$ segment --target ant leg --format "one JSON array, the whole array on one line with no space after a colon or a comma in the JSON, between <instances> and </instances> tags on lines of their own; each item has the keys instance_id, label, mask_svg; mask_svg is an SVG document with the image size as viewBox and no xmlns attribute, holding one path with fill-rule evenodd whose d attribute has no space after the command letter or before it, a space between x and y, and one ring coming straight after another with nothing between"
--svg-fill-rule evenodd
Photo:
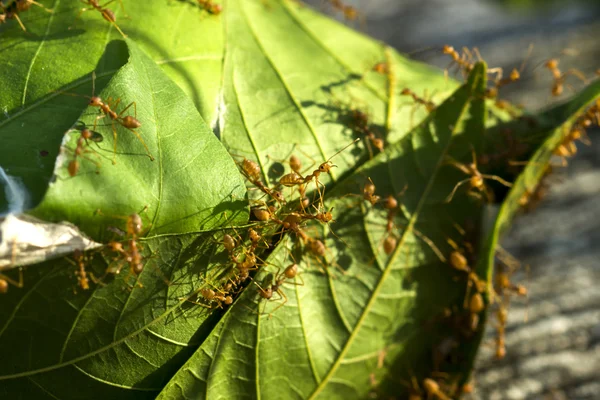
<instances>
[{"instance_id":1,"label":"ant leg","mask_svg":"<svg viewBox=\"0 0 600 400\"><path fill-rule=\"evenodd\" d=\"M116 127L114 123L115 122L112 122L113 136L114 140L113 149L113 157L112 164L114 165L116 164L116 160L117 142L117 136L118 138Z\"/></svg>"},{"instance_id":2,"label":"ant leg","mask_svg":"<svg viewBox=\"0 0 600 400\"><path fill-rule=\"evenodd\" d=\"M82 8L78 14L75 19L79 19L84 12L94 9L92 8ZM82 2L85 4L89 4L87 3L82 0ZM95 91L92 91L92 96L94 92ZM94 72L94 76L95 78L95 74Z\"/></svg>"},{"instance_id":3,"label":"ant leg","mask_svg":"<svg viewBox=\"0 0 600 400\"><path fill-rule=\"evenodd\" d=\"M53 10L47 8L41 4L33 0L29 0L30 3L40 7L44 9L46 12L53 13Z\"/></svg>"},{"instance_id":4,"label":"ant leg","mask_svg":"<svg viewBox=\"0 0 600 400\"><path fill-rule=\"evenodd\" d=\"M0 274L0 279L4 280L9 283L16 287L21 288L23 288L24 284L23 274L23 270L19 267L19 280L17 281L1 273Z\"/></svg>"},{"instance_id":5,"label":"ant leg","mask_svg":"<svg viewBox=\"0 0 600 400\"><path fill-rule=\"evenodd\" d=\"M413 228L412 231L415 235L416 236L429 246L436 255L440 260L441 262L446 263L447 263L447 259L446 258L440 250L434 243L431 239L426 236L416 228Z\"/></svg>"},{"instance_id":6,"label":"ant leg","mask_svg":"<svg viewBox=\"0 0 600 400\"><path fill-rule=\"evenodd\" d=\"M464 184L470 181L470 178L467 178L457 183L452 191L449 196L445 199L444 203L449 203L451 202L454 195L458 188Z\"/></svg>"},{"instance_id":7,"label":"ant leg","mask_svg":"<svg viewBox=\"0 0 600 400\"><path fill-rule=\"evenodd\" d=\"M19 16L17 16L19 15L15 13L13 14L15 18L24 32L28 32L27 31Z\"/></svg>"},{"instance_id":8,"label":"ant leg","mask_svg":"<svg viewBox=\"0 0 600 400\"><path fill-rule=\"evenodd\" d=\"M134 116L137 120L137 108L136 103L137 102L133 101L122 110L120 111L118 115L119 117L127 110L133 105L134 107ZM121 99L119 98L117 102L116 104L115 102L114 109L118 105Z\"/></svg>"},{"instance_id":9,"label":"ant leg","mask_svg":"<svg viewBox=\"0 0 600 400\"><path fill-rule=\"evenodd\" d=\"M588 81L584 74L580 71L576 69L570 69L564 73L563 76L564 77L569 76L567 75L572 75L576 77L581 80L584 84L587 84Z\"/></svg>"},{"instance_id":10,"label":"ant leg","mask_svg":"<svg viewBox=\"0 0 600 400\"><path fill-rule=\"evenodd\" d=\"M483 177L485 178L494 180L498 182L507 187L512 187L512 183L509 182L497 176L493 175L482 174Z\"/></svg>"},{"instance_id":11,"label":"ant leg","mask_svg":"<svg viewBox=\"0 0 600 400\"><path fill-rule=\"evenodd\" d=\"M269 317L276 311L287 303L288 299L284 292L280 289L278 289L277 292L283 300L283 302L281 302L279 306L278 306L269 313Z\"/></svg>"},{"instance_id":12,"label":"ant leg","mask_svg":"<svg viewBox=\"0 0 600 400\"><path fill-rule=\"evenodd\" d=\"M123 38L127 38L128 37L119 27L116 23L115 21L109 21L118 31L123 37Z\"/></svg>"},{"instance_id":13,"label":"ant leg","mask_svg":"<svg viewBox=\"0 0 600 400\"><path fill-rule=\"evenodd\" d=\"M127 129L130 131L135 134L139 141L141 142L145 149L148 154L146 154L150 157L151 161L154 161L154 157L152 156L148 147L143 139L139 133L132 129Z\"/></svg>"}]
</instances>

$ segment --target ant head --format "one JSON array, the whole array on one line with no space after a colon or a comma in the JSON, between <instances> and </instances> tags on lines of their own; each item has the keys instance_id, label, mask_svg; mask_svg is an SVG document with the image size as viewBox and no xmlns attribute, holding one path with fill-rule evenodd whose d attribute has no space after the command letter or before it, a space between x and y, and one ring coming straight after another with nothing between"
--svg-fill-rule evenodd
<instances>
[{"instance_id":1,"label":"ant head","mask_svg":"<svg viewBox=\"0 0 600 400\"><path fill-rule=\"evenodd\" d=\"M550 59L543 65L547 68L551 70L555 69L558 67L559 61L560 60L556 59L552 58L554 59Z\"/></svg>"},{"instance_id":2,"label":"ant head","mask_svg":"<svg viewBox=\"0 0 600 400\"><path fill-rule=\"evenodd\" d=\"M363 193L365 195L371 196L375 193L376 189L376 188L374 184L371 179L372 178L368 178L368 182L364 184Z\"/></svg>"},{"instance_id":3,"label":"ant head","mask_svg":"<svg viewBox=\"0 0 600 400\"><path fill-rule=\"evenodd\" d=\"M515 67L511 72L509 77L511 81L516 81L520 79L520 73Z\"/></svg>"},{"instance_id":4,"label":"ant head","mask_svg":"<svg viewBox=\"0 0 600 400\"><path fill-rule=\"evenodd\" d=\"M448 45L444 45L442 49L443 54L451 54L455 51L453 47Z\"/></svg>"},{"instance_id":5,"label":"ant head","mask_svg":"<svg viewBox=\"0 0 600 400\"><path fill-rule=\"evenodd\" d=\"M214 290L207 288L202 288L200 292L201 296L208 300L209 300L215 297L216 293L215 294Z\"/></svg>"},{"instance_id":6,"label":"ant head","mask_svg":"<svg viewBox=\"0 0 600 400\"><path fill-rule=\"evenodd\" d=\"M402 89L402 90L400 94L403 95L410 95L412 93L411 89L407 88L406 88Z\"/></svg>"},{"instance_id":7,"label":"ant head","mask_svg":"<svg viewBox=\"0 0 600 400\"><path fill-rule=\"evenodd\" d=\"M90 99L89 104L90 106L99 107L103 104L102 100L100 97L96 96L92 96Z\"/></svg>"},{"instance_id":8,"label":"ant head","mask_svg":"<svg viewBox=\"0 0 600 400\"><path fill-rule=\"evenodd\" d=\"M319 169L318 167L319 172L326 173L328 173L329 172L331 168L336 167L336 165L332 164L331 161L327 161L327 162L320 164Z\"/></svg>"},{"instance_id":9,"label":"ant head","mask_svg":"<svg viewBox=\"0 0 600 400\"><path fill-rule=\"evenodd\" d=\"M114 242L109 242L109 244L108 245L111 250L117 252L122 252L124 251L123 246L121 242L117 242L113 241Z\"/></svg>"},{"instance_id":10,"label":"ant head","mask_svg":"<svg viewBox=\"0 0 600 400\"><path fill-rule=\"evenodd\" d=\"M273 197L277 202L285 204L286 202L284 195L281 192L277 191L272 191L271 193Z\"/></svg>"},{"instance_id":11,"label":"ant head","mask_svg":"<svg viewBox=\"0 0 600 400\"><path fill-rule=\"evenodd\" d=\"M248 232L250 240L253 242L257 242L259 241L261 237L260 236L254 229L250 228L249 228Z\"/></svg>"},{"instance_id":12,"label":"ant head","mask_svg":"<svg viewBox=\"0 0 600 400\"><path fill-rule=\"evenodd\" d=\"M490 98L494 98L498 96L498 89L495 87L490 88L486 89L485 94L486 97Z\"/></svg>"}]
</instances>

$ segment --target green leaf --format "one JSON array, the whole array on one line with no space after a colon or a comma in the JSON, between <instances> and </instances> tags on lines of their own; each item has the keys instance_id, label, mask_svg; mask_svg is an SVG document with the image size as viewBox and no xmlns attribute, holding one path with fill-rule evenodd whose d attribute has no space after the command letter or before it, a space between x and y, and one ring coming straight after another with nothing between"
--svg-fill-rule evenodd
<instances>
[{"instance_id":1,"label":"green leaf","mask_svg":"<svg viewBox=\"0 0 600 400\"><path fill-rule=\"evenodd\" d=\"M209 278L207 271L219 265L223 260L215 252L212 234L175 235L144 240L141 244L145 252L145 268L136 279L124 279L118 275L113 279L105 279L103 284L91 284L91 289L86 291L76 290L75 266L65 260L53 261L27 271L26 286L22 292L12 289L2 298L3 306L0 310L0 349L5 355L0 371L0 393L8 397L40 389L39 398L61 398L73 396L119 398L151 398L159 391L208 333L212 325L208 310L185 302ZM95 273L99 277L108 266L116 267L122 261L96 256L93 264L87 267L89 273Z\"/></svg>"},{"instance_id":2,"label":"green leaf","mask_svg":"<svg viewBox=\"0 0 600 400\"><path fill-rule=\"evenodd\" d=\"M441 207L455 180L455 169L444 164L452 143L476 125L484 127L482 94L485 86L484 67L480 66L474 72L470 81L456 92L412 133L363 166L329 192L328 205L340 210L335 232L349 245L343 246L333 237L328 238L327 274L318 271L318 263L325 262L305 254L300 262L303 285L282 285L288 301L272 315L267 315L280 304L276 301L248 311L251 300L257 298L256 289L249 288L218 324L215 330L164 389L159 398L203 397L302 398L362 398L369 392L369 373L374 371L379 379L394 370L405 370L406 365L423 367L439 332L423 331L422 324L447 307L462 302L464 286L453 284L451 268L442 260L449 251L443 240L449 235L457 237L452 221L464 225L466 218L477 218L473 205L463 202L446 209ZM386 235L386 212L379 207L367 207L364 202L344 195L358 191L370 175L380 194L396 194L409 185L396 218L398 245L389 256L382 250L382 242ZM292 262L287 243L283 243L267 262L282 269ZM387 353L385 365L378 369L376 363L382 351ZM346 271L343 275L336 271L334 265Z\"/></svg>"},{"instance_id":3,"label":"green leaf","mask_svg":"<svg viewBox=\"0 0 600 400\"><path fill-rule=\"evenodd\" d=\"M138 130L156 161L151 161L147 155L142 142L131 132L115 124L118 133L117 154L113 155L113 124L97 119L98 109L93 107L86 109L80 119L88 128L100 121L96 130L105 138L99 145L93 144L88 158L98 155L102 163L97 175L94 163L81 160L81 169L76 176L70 178L67 168L80 133L77 129L70 133L70 139L57 162L56 182L51 185L42 202L33 212L40 218L52 221L68 220L95 238L107 238L105 227L116 222L114 216L138 212L146 207L151 226L147 234L181 233L207 230L224 224L223 215L234 224L246 222L245 186L231 158L204 122L188 98L133 42L129 41L130 61L116 73L111 81L99 95L102 99L119 98L124 106L134 102L137 117L143 124ZM115 165L110 165L113 157L117 160ZM84 105L86 100L82 98L78 101ZM97 215L96 210L101 210L103 215Z\"/></svg>"},{"instance_id":4,"label":"green leaf","mask_svg":"<svg viewBox=\"0 0 600 400\"><path fill-rule=\"evenodd\" d=\"M350 143L358 134L348 128L347 114L350 109L361 110L369 115L370 121L379 136L391 144L398 141L427 115L424 109L416 107L410 98L399 95L402 88L409 87L422 97L425 88L438 92L435 100L440 102L457 86L455 82L445 80L441 74L425 66L402 58L393 50L291 1L271 2L266 7L261 1L228 1L224 18L227 29L224 71L224 107L220 128L223 142L234 155L256 160L262 168L264 177L273 185L280 176L272 160L284 160L293 153L301 158L305 167L327 159L340 149L342 143ZM336 156L335 163L339 167L330 173L330 179L337 179L356 166L356 154L365 155L364 146L371 146L363 135L364 140L349 151ZM378 62L388 62L392 72L387 75L380 75L369 70Z\"/></svg>"},{"instance_id":5,"label":"green leaf","mask_svg":"<svg viewBox=\"0 0 600 400\"><path fill-rule=\"evenodd\" d=\"M23 183L29 194L27 208L35 207L41 200L51 179L63 136L82 113L81 99L65 96L61 91L75 92L88 96L92 96L91 71L97 72L96 94L100 93L117 70L128 61L127 47L114 39L122 39L121 34L96 11L87 11L77 18L83 3L55 0L45 4L55 12L49 13L34 5L20 16L29 33L23 33L16 21L10 20L1 26L0 61L0 103L3 113L0 117L0 133L3 143L0 153L0 165L10 177ZM123 0L129 18L125 18L117 2L108 6L115 11L119 26L133 38L190 97L207 121L214 121L220 89L223 46L221 16L208 16L196 5L178 1L157 1L151 6L145 2ZM7 200L0 190L0 212L7 210ZM171 27L169 35L164 35L158 27Z\"/></svg>"}]
</instances>

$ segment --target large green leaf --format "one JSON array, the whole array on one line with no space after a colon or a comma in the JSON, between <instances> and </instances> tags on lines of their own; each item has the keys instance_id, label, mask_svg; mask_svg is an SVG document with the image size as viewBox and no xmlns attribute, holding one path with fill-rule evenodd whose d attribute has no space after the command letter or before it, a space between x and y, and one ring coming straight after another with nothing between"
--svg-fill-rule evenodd
<instances>
[{"instance_id":1,"label":"large green leaf","mask_svg":"<svg viewBox=\"0 0 600 400\"><path fill-rule=\"evenodd\" d=\"M447 309L464 322L465 276L449 267L450 239L462 246L472 243L478 275L488 279L495 241L480 237L481 203L459 190L449 205L444 199L465 175L448 164L449 156L464 163L471 161L471 148L479 155L495 145L487 115L491 105L485 102L486 66L479 64L462 87L430 68L407 60L389 48L322 16L295 1L228 0L221 15L208 15L193 1L123 1L130 18L124 18L116 3L118 24L132 38L125 41L97 11L89 10L76 20L79 4L55 0L53 15L35 7L22 15L30 34L23 34L12 20L0 27L0 83L7 87L0 95L6 118L0 120L0 133L7 146L0 149L0 166L30 191L35 214L47 220L73 222L98 240L108 240L125 223L117 217L149 207L143 215L148 230L140 241L146 266L139 276L128 275L126 262L105 249L96 252L88 271L100 277L122 265L123 272L83 291L76 287L75 266L64 258L26 270L24 290L11 287L0 308L0 393L6 397L53 398L163 398L260 398L364 398L370 390L397 397L413 374L421 380L439 366L431 358L449 336L456 347L440 362L454 383L467 378L479 339L477 332L448 332ZM283 284L287 303L258 301L257 286L250 281L226 312L192 304L200 288L224 285L234 268L220 240L224 231L245 237L248 205L243 181L223 146L236 158L257 160L267 184L274 186L291 154L299 155L309 171L360 136L362 140L335 156L336 169L320 181L327 183L325 206L334 208L336 238L330 228L311 223L304 228L310 236L322 238L327 246L326 258L310 256L294 234L274 235L264 267L254 277L256 283L297 259L303 285ZM139 130L156 160L150 162L142 145L129 131L120 128L116 165L112 165L113 130L105 117L97 123L104 142L91 145L102 157L99 175L93 163L84 163L75 178L66 174L70 154L59 155L60 146L74 148L77 132L64 133L73 126L93 125L99 110L86 107L86 98L64 94L92 95L91 70L97 71L96 94L121 99L120 109L134 100L142 126ZM395 212L393 230L386 232L387 212L380 203L373 207L358 196L369 176L382 196L406 192ZM368 139L351 128L353 111L367 112L372 130L386 140L386 151L371 158L365 149ZM540 134L532 138L530 152L556 127L580 109L581 103L560 116L558 111L540 116ZM422 97L434 91L437 109L430 113L400 93L406 86ZM370 70L375 63L386 61L391 72L382 75ZM389 255L382 244L391 233L398 244ZM280 218L295 209L292 201L279 212ZM220 144L204 121L209 121L225 146ZM281 230L277 224L268 224L261 232ZM513 209L518 199L512 194L506 207ZM510 174L505 165L495 174Z\"/></svg>"},{"instance_id":2,"label":"large green leaf","mask_svg":"<svg viewBox=\"0 0 600 400\"><path fill-rule=\"evenodd\" d=\"M444 199L451 190L457 174L453 168L445 165L446 156L459 150L451 146L469 132L482 130L484 125L483 91L485 83L484 66L474 70L471 81L456 92L411 134L392 146L337 185L329 195L327 205L339 210L336 232L348 245L342 245L333 237L328 238L328 259L347 271L342 276L331 264L326 275L315 270L316 260L305 255L301 264L303 285L283 285L289 301L271 316L267 315L278 304L257 307L251 312L248 307L257 296L255 289L250 288L227 313L210 336L177 374L161 394L161 398L201 397L206 398L363 398L370 389L369 376L373 371L378 379L411 365L419 369L429 365L429 354L439 337L439 332L423 330L422 324L447 307L462 302L464 284L454 284L452 269L442 260L451 249L444 241L447 236L458 240L454 222L464 226L467 219L478 219L477 205L463 201L444 206ZM368 176L373 178L380 195L397 194L407 185L393 233L398 239L398 245L388 257L381 244L385 236L386 212L379 207L371 209L362 202L343 195L358 192ZM289 244L281 244L267 261L282 269L291 262ZM387 352L385 367L377 369L377 361L381 351Z\"/></svg>"},{"instance_id":3,"label":"large green leaf","mask_svg":"<svg viewBox=\"0 0 600 400\"><path fill-rule=\"evenodd\" d=\"M223 215L233 224L246 222L245 186L231 158L204 122L189 99L133 42L129 41L130 57L128 63L118 71L100 94L100 98L119 97L124 105L136 101L137 117L143 125L138 129L155 160L151 161L146 154L142 142L126 129L118 129L116 164L111 164L113 145L111 125L95 128L105 138L96 151L101 155L102 165L96 175L94 163L81 160L81 169L75 177L70 177L66 167L73 156L71 151L63 150L64 157L58 159L56 182L51 185L42 202L33 212L39 217L55 221L68 220L96 238L106 237L105 226L115 221L114 215L126 215L146 208L151 224L148 234L196 232L224 224ZM90 127L95 124L98 108L89 107L79 120ZM65 147L75 149L79 131L74 130ZM83 107L87 99L77 99ZM99 208L104 216L94 215Z\"/></svg>"}]
</instances>

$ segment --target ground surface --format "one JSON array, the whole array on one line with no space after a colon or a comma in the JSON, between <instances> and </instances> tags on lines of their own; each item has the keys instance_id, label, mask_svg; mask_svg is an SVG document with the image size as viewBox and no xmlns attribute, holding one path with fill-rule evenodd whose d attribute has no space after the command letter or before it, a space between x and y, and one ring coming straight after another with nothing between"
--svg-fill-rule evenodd
<instances>
[{"instance_id":1,"label":"ground surface","mask_svg":"<svg viewBox=\"0 0 600 400\"><path fill-rule=\"evenodd\" d=\"M530 292L529 304L518 300L512 302L507 329L507 357L501 361L494 360L492 352L493 326L488 326L487 342L491 345L482 347L477 363L475 399L600 399L600 291L596 286L600 281L600 240L600 203L597 199L600 192L600 140L589 147L579 145L579 154L566 169L557 173L546 201L533 213L520 218L503 242L504 246L531 268L528 284L526 273L515 277L527 284ZM366 15L368 33L423 61L443 67L448 64L448 59L438 55L442 44L450 44L457 48L477 46L490 66L509 68L520 65L530 43L535 45L533 56L528 60L522 84L506 88L508 98L533 110L546 106L551 102L549 74L540 67L541 61L554 56L561 56L561 67L576 67L589 74L600 66L600 10L591 7L592 2L584 3L564 2L551 7L547 1L542 9L528 11L505 9L499 1L487 0L354 0ZM528 322L523 321L528 308ZM322 4L322 0L315 0L313 4Z\"/></svg>"}]
</instances>

